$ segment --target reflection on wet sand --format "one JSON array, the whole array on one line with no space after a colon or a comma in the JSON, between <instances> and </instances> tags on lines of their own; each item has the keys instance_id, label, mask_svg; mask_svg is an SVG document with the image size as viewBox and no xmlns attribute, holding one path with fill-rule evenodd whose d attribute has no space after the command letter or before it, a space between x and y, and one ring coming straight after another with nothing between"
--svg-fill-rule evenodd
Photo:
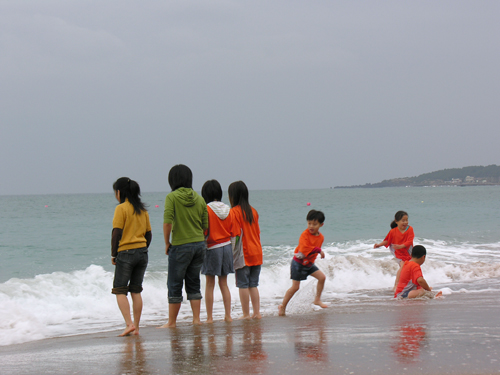
<instances>
[{"instance_id":1,"label":"reflection on wet sand","mask_svg":"<svg viewBox=\"0 0 500 375\"><path fill-rule=\"evenodd\" d=\"M306 324L297 331L294 342L295 346L296 360L305 360L309 362L328 362L327 337L325 331L324 315L319 315L316 322Z\"/></svg>"},{"instance_id":2,"label":"reflection on wet sand","mask_svg":"<svg viewBox=\"0 0 500 375\"><path fill-rule=\"evenodd\" d=\"M420 361L421 347L425 343L427 332L425 321L425 314L418 308L407 315L399 318L399 322L395 328L396 334L396 342L391 345L394 353L400 363L410 363Z\"/></svg>"},{"instance_id":3,"label":"reflection on wet sand","mask_svg":"<svg viewBox=\"0 0 500 375\"><path fill-rule=\"evenodd\" d=\"M123 354L122 359L119 363L119 374L134 374L139 375L148 374L151 372L147 369L146 362L146 358L145 351L143 345L143 340L140 336L133 335L126 337L122 351Z\"/></svg>"}]
</instances>

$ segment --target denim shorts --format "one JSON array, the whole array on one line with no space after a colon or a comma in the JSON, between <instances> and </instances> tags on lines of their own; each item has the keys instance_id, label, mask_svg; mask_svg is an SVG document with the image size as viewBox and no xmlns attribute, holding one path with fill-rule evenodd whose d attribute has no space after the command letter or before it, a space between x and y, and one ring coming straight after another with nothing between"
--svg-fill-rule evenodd
<instances>
[{"instance_id":1,"label":"denim shorts","mask_svg":"<svg viewBox=\"0 0 500 375\"><path fill-rule=\"evenodd\" d=\"M168 252L168 275L167 279L168 295L168 299L169 303L180 303L183 301L182 290L184 284L188 300L202 300L200 280L200 270L202 266L206 250L206 243L203 241L175 246L171 246Z\"/></svg>"},{"instance_id":2,"label":"denim shorts","mask_svg":"<svg viewBox=\"0 0 500 375\"><path fill-rule=\"evenodd\" d=\"M233 245L229 244L222 247L211 249L206 251L205 258L201 269L201 273L205 275L218 276L225 276L234 272L232 246Z\"/></svg>"},{"instance_id":3,"label":"denim shorts","mask_svg":"<svg viewBox=\"0 0 500 375\"><path fill-rule=\"evenodd\" d=\"M256 266L245 266L242 268L236 270L236 287L243 289L249 288L258 287L259 282L259 278L261 270L261 265Z\"/></svg>"},{"instance_id":4,"label":"denim shorts","mask_svg":"<svg viewBox=\"0 0 500 375\"><path fill-rule=\"evenodd\" d=\"M319 269L314 263L312 266L308 267L305 266L292 259L290 268L291 270L291 277L289 277L293 280L298 281L306 280L308 276L315 272L319 270Z\"/></svg>"},{"instance_id":5,"label":"denim shorts","mask_svg":"<svg viewBox=\"0 0 500 375\"><path fill-rule=\"evenodd\" d=\"M112 293L115 294L123 294L127 295L129 291L132 293L139 293L143 290L142 285L145 273L148 263L148 250L145 246L144 248L132 249L119 251L116 258L116 262Z\"/></svg>"}]
</instances>

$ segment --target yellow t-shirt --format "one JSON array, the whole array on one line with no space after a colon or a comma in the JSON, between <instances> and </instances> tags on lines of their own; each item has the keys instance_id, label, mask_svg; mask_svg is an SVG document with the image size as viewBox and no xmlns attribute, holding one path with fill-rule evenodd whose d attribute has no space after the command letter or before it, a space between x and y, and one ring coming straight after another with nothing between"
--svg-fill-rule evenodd
<instances>
[{"instance_id":1,"label":"yellow t-shirt","mask_svg":"<svg viewBox=\"0 0 500 375\"><path fill-rule=\"evenodd\" d=\"M120 204L116 207L113 219L113 228L118 228L123 230L121 239L119 243L118 252L131 249L146 247L147 243L145 236L146 232L151 231L151 228L148 211L142 211L139 215L135 213L132 205L127 199L125 202Z\"/></svg>"}]
</instances>

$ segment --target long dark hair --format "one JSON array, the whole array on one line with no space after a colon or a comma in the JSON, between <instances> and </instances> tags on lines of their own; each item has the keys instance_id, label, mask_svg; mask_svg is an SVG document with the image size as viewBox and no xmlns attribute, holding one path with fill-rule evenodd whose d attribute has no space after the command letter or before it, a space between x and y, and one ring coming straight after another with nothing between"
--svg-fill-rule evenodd
<instances>
[{"instance_id":1,"label":"long dark hair","mask_svg":"<svg viewBox=\"0 0 500 375\"><path fill-rule=\"evenodd\" d=\"M403 211L397 211L395 215L395 219L391 222L390 227L391 225L391 229L393 229L397 227L397 223L395 223L399 221L405 216L409 216L407 212Z\"/></svg>"},{"instance_id":2,"label":"long dark hair","mask_svg":"<svg viewBox=\"0 0 500 375\"><path fill-rule=\"evenodd\" d=\"M120 191L120 203L124 203L127 198L134 208L134 212L137 214L141 214L142 211L147 211L146 207L141 200L140 197L141 194L139 184L135 181L127 177L120 177L113 185L113 189L115 192Z\"/></svg>"},{"instance_id":3,"label":"long dark hair","mask_svg":"<svg viewBox=\"0 0 500 375\"><path fill-rule=\"evenodd\" d=\"M228 193L231 206L234 207L239 205L241 207L243 214L245 220L251 224L253 223L253 215L252 208L249 203L248 197L249 197L248 189L243 181L237 181L230 184L228 188Z\"/></svg>"},{"instance_id":4,"label":"long dark hair","mask_svg":"<svg viewBox=\"0 0 500 375\"><path fill-rule=\"evenodd\" d=\"M174 191L183 187L192 189L192 184L193 176L192 172L188 166L181 164L179 164L172 167L169 172L168 179L169 184L173 192Z\"/></svg>"}]
</instances>

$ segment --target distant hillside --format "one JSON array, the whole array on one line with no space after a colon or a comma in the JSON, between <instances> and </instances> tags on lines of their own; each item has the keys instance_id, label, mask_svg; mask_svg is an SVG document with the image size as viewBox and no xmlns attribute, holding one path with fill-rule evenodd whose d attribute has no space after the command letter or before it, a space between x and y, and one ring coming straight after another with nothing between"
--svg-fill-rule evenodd
<instances>
[{"instance_id":1,"label":"distant hillside","mask_svg":"<svg viewBox=\"0 0 500 375\"><path fill-rule=\"evenodd\" d=\"M421 186L466 186L489 185L500 185L500 166L493 165L487 166L472 166L461 168L446 169L419 175L415 177L408 177L385 180L381 182L372 184L368 183L364 185L344 186L337 186L334 188L369 188L392 187Z\"/></svg>"}]
</instances>

